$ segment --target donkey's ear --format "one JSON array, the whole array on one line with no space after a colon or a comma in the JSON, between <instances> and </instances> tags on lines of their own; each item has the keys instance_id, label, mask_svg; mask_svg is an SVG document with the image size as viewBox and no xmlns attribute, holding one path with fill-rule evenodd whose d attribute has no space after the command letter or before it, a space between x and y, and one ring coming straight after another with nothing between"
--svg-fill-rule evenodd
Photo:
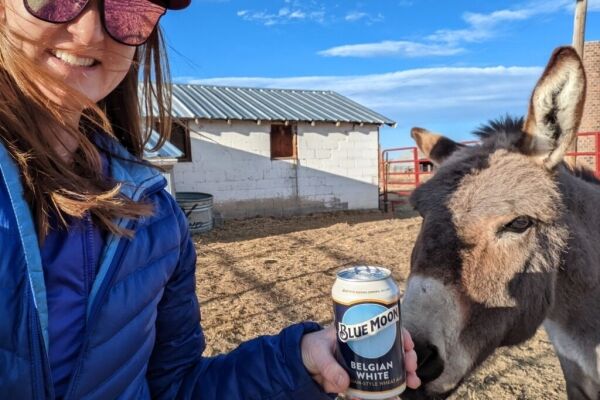
<instances>
[{"instance_id":1,"label":"donkey's ear","mask_svg":"<svg viewBox=\"0 0 600 400\"><path fill-rule=\"evenodd\" d=\"M415 141L420 151L436 165L440 165L443 161L459 148L464 147L464 145L455 142L443 136L433 133L422 128L414 127L411 131L411 136Z\"/></svg>"},{"instance_id":2,"label":"donkey's ear","mask_svg":"<svg viewBox=\"0 0 600 400\"><path fill-rule=\"evenodd\" d=\"M586 81L585 72L581 60L575 50L571 47L561 47L554 51L544 72L533 92L531 99L527 118L523 129L526 134L522 149L525 153L537 158L546 168L551 169L555 167L561 162L571 143L576 136L581 119L585 97Z\"/></svg>"}]
</instances>

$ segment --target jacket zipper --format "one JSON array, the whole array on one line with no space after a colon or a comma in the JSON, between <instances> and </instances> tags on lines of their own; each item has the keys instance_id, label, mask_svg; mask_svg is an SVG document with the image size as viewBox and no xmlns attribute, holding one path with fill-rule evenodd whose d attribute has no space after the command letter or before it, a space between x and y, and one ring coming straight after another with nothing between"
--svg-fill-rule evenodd
<instances>
[{"instance_id":1,"label":"jacket zipper","mask_svg":"<svg viewBox=\"0 0 600 400\"><path fill-rule=\"evenodd\" d=\"M43 338L41 334L41 328L39 318L36 318L36 311L34 307L33 310L31 320L32 333L31 340L32 352L35 364L34 365L34 373L32 378L34 383L34 399L44 400L46 398L45 394L48 393L51 399L55 399L54 387L52 383L52 376L48 358L45 352L45 346ZM37 342L34 338L38 338Z\"/></svg>"},{"instance_id":2,"label":"jacket zipper","mask_svg":"<svg viewBox=\"0 0 600 400\"><path fill-rule=\"evenodd\" d=\"M84 219L86 240L84 244L85 260L85 267L84 271L85 277L85 290L88 298L91 290L95 275L96 261L92 250L95 248L94 234L94 230L92 218L90 213L87 211Z\"/></svg>"},{"instance_id":3,"label":"jacket zipper","mask_svg":"<svg viewBox=\"0 0 600 400\"><path fill-rule=\"evenodd\" d=\"M87 212L83 220L85 235L85 241L83 245L85 259L84 272L84 281L85 289L88 295L95 275L94 268L94 259L92 251L94 244L93 227L91 214ZM44 394L46 389L43 384L44 380L44 369L50 378L51 376L50 368L44 364L40 375L38 368L34 368L34 374L33 378L35 390L35 399L45 399ZM48 357L43 357L36 343L32 343L33 355L35 362L35 366L41 365L47 361ZM31 323L33 330L33 337L37 338L41 338L39 321L35 316L34 312ZM53 384L51 388L50 396L53 400L55 398ZM38 397L41 392L43 397ZM43 339L41 343L43 346Z\"/></svg>"},{"instance_id":4,"label":"jacket zipper","mask_svg":"<svg viewBox=\"0 0 600 400\"><path fill-rule=\"evenodd\" d=\"M39 340L41 336L39 330L38 322L36 316L36 312L31 312L31 307L30 304L28 308L30 324L33 331L33 333L30 338L30 343L33 360L32 372L33 388L34 400L43 399L45 392L43 382L43 369L41 367L40 345Z\"/></svg>"},{"instance_id":5,"label":"jacket zipper","mask_svg":"<svg viewBox=\"0 0 600 400\"><path fill-rule=\"evenodd\" d=\"M104 298L108 289L112 284L113 279L122 264L122 259L126 249L128 248L130 241L125 239L120 239L117 250L113 258L113 262L106 275L98 294L89 318L86 322L86 328L84 340L80 350L80 355L72 376L70 386L64 399L70 399L77 388L78 384L79 376L83 362L84 356L87 351L89 343L89 333L92 327L93 322L99 309L99 305ZM127 229L134 229L136 224L132 222L127 225Z\"/></svg>"},{"instance_id":6,"label":"jacket zipper","mask_svg":"<svg viewBox=\"0 0 600 400\"><path fill-rule=\"evenodd\" d=\"M71 399L78 386L79 377L85 355L89 346L89 334L93 327L96 315L102 304L116 274L120 269L123 257L131 241L121 238L117 245L117 249L113 257L113 262L109 268L96 297L88 319L86 322L86 330L83 344L80 351L80 355L72 376L70 386L64 398L66 400ZM152 194L159 189L162 189L165 185L161 182L150 187L141 193L141 195L133 197L135 201L144 196ZM137 225L136 221L130 221L127 225L126 229L134 230Z\"/></svg>"}]
</instances>

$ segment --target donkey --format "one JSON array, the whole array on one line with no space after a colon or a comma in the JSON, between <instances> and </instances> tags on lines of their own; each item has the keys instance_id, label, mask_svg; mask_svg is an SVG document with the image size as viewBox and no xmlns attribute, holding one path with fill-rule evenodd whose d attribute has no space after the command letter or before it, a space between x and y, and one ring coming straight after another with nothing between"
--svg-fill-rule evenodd
<instances>
[{"instance_id":1,"label":"donkey","mask_svg":"<svg viewBox=\"0 0 600 400\"><path fill-rule=\"evenodd\" d=\"M410 202L423 218L421 229L412 252L411 267L403 302L403 322L413 336L419 358L418 374L424 383L418 391L406 391L407 399L446 398L479 365L499 347L515 345L532 337L540 325L544 326L555 348L566 380L568 399L600 399L600 211L600 182L571 169L562 160L575 137L580 122L585 95L586 79L581 60L571 47L556 49L533 91L527 117L522 124L509 118L480 129L481 144L467 147L420 128L413 128L411 133L421 151L429 157L438 168L434 176L412 193Z\"/></svg>"}]
</instances>

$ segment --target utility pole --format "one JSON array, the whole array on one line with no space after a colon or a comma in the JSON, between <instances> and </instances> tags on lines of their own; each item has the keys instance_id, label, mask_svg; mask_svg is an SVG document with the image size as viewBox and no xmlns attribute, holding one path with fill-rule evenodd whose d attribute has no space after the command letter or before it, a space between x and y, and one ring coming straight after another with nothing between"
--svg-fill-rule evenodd
<instances>
[{"instance_id":1,"label":"utility pole","mask_svg":"<svg viewBox=\"0 0 600 400\"><path fill-rule=\"evenodd\" d=\"M572 44L575 49L581 58L583 59L584 46L585 38L585 32L586 20L587 8L588 0L576 0L576 3L574 17L574 21L573 40Z\"/></svg>"},{"instance_id":2,"label":"utility pole","mask_svg":"<svg viewBox=\"0 0 600 400\"><path fill-rule=\"evenodd\" d=\"M582 60L584 56L585 30L587 10L588 0L576 0L576 3L574 13L574 24L572 45ZM577 152L578 137L576 136L571 145L569 151L572 152ZM572 167L576 167L576 156L566 158L567 163Z\"/></svg>"}]
</instances>

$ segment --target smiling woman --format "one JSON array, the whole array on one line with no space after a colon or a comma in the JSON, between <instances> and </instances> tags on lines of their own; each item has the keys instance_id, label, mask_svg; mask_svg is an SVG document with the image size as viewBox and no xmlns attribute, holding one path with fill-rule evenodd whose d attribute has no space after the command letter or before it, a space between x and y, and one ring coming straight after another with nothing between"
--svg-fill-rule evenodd
<instances>
[{"instance_id":1,"label":"smiling woman","mask_svg":"<svg viewBox=\"0 0 600 400\"><path fill-rule=\"evenodd\" d=\"M144 47L136 48L107 39L100 22L100 10L96 7L88 7L77 15L76 23L65 24L41 22L37 15L30 14L31 2L19 0L4 0L0 11L3 22L0 30L1 64L6 73L3 77L5 88L0 91L7 105L0 110L0 118L6 126L5 140L13 145L8 148L20 165L26 184L26 195L35 207L39 237L42 241L49 228L46 218L52 209L74 216L81 216L87 210L110 231L124 233L111 220L118 215L132 217L149 214L149 207L117 198L118 189L98 176L100 157L90 139L80 131L79 126L95 126L118 136L129 151L141 156L143 136L139 127L137 78L141 64L150 66L150 60L161 51L160 31L156 30L151 33ZM165 100L168 95L162 85L157 85L159 115L168 120L168 104ZM157 62L154 66L157 84L163 80L161 64ZM58 2L42 2L34 2L40 16L44 9L43 4L57 6ZM150 74L145 70L146 94L149 91ZM42 15L47 19L54 17L49 11ZM152 115L152 110L147 106L147 115ZM131 207L122 207L125 201ZM84 180L81 175L93 178ZM29 108L32 113L22 113ZM80 1L71 4L86 4Z\"/></svg>"},{"instance_id":2,"label":"smiling woman","mask_svg":"<svg viewBox=\"0 0 600 400\"><path fill-rule=\"evenodd\" d=\"M66 26L53 24L40 24L38 19L25 10L24 3L18 0L5 0L7 5L5 9L7 27L14 35L15 45L19 46L29 59L44 67L55 76L94 102L98 102L115 89L129 71L136 48L105 39L101 24L89 23L99 18L99 11L94 8L89 8L79 16L79 23ZM65 93L54 93L54 100L60 103L66 103Z\"/></svg>"},{"instance_id":3,"label":"smiling woman","mask_svg":"<svg viewBox=\"0 0 600 400\"><path fill-rule=\"evenodd\" d=\"M164 143L170 129L170 86L165 84L166 64L158 21L168 8L184 8L190 0L0 0L0 287L0 394L11 399L229 399L329 399L325 391L342 392L348 387L348 377L333 357L334 332L309 321L290 326L276 336L256 338L231 353L212 358L204 357L205 343L195 289L196 252L185 217L173 198L165 191L166 181L158 171L141 159L148 132L142 132L139 105L144 104L147 130L155 119L160 121L158 147ZM409 385L417 386L415 354L407 338ZM140 72L144 79L141 92L137 90Z\"/></svg>"}]
</instances>

